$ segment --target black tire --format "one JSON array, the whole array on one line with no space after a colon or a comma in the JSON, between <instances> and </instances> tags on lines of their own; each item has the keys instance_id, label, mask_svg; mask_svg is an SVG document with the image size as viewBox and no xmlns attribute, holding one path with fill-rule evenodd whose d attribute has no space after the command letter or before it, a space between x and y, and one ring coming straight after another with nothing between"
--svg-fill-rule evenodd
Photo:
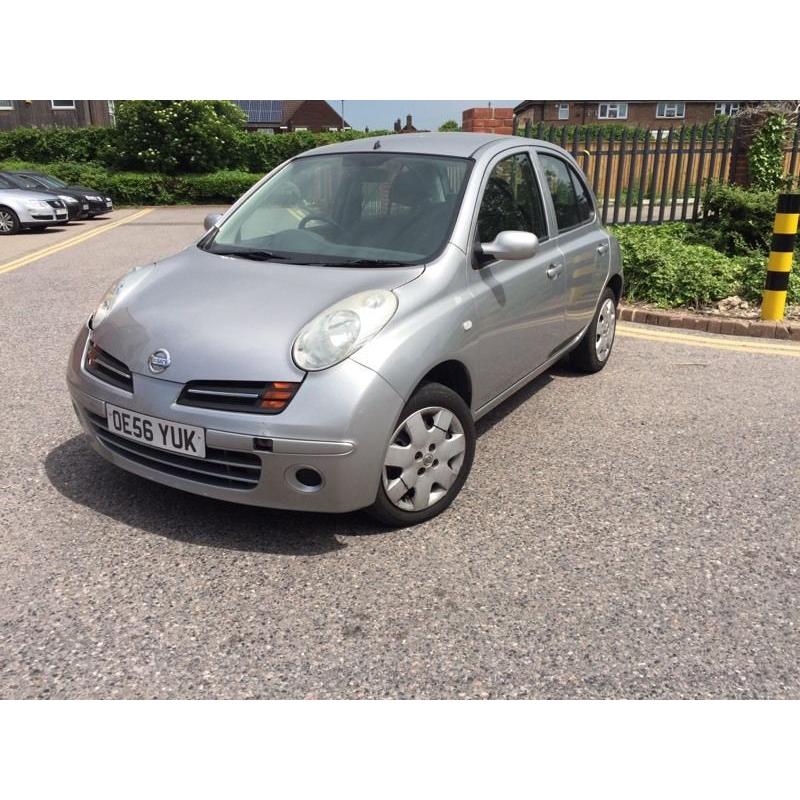
<instances>
[{"instance_id":1,"label":"black tire","mask_svg":"<svg viewBox=\"0 0 800 800\"><path fill-rule=\"evenodd\" d=\"M463 399L455 392L442 384L434 383L427 383L419 387L406 404L396 422L395 429L416 412L431 407L438 407L451 412L457 419L463 431L464 439L463 459L456 479L441 498L423 510L405 510L397 506L387 495L384 480L383 468L377 497L373 505L366 509L367 513L385 525L395 527L404 527L421 523L439 514L449 506L461 490L468 476L473 462L476 438L475 427L471 411Z\"/></svg>"},{"instance_id":2,"label":"black tire","mask_svg":"<svg viewBox=\"0 0 800 800\"><path fill-rule=\"evenodd\" d=\"M0 215L3 219L0 219L0 235L12 235L17 233L20 231L21 227L19 219L15 212L10 208L4 206L0 206Z\"/></svg>"},{"instance_id":3,"label":"black tire","mask_svg":"<svg viewBox=\"0 0 800 800\"><path fill-rule=\"evenodd\" d=\"M596 373L603 369L607 364L612 352L616 327L617 302L615 294L610 287L606 287L598 303L596 311L592 321L578 345L574 349L570 355L570 363L573 368L583 373ZM606 303L610 300L613 307L612 334L610 345L605 357L601 358L598 352L597 344L598 332L598 325L605 308L606 312L609 307Z\"/></svg>"}]
</instances>

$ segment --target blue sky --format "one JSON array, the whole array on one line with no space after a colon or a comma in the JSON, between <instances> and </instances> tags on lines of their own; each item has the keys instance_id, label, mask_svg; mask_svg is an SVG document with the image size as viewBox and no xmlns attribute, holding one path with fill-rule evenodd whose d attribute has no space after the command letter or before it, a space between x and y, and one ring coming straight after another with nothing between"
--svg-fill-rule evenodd
<instances>
[{"instance_id":1,"label":"blue sky","mask_svg":"<svg viewBox=\"0 0 800 800\"><path fill-rule=\"evenodd\" d=\"M445 120L454 119L460 124L462 111L467 108L486 105L512 107L521 101L518 100L368 100L344 100L344 117L353 128L362 130L367 125L371 130L380 129L391 129L395 120L399 117L404 125L407 114L412 114L415 128L436 130ZM341 100L328 100L337 112L341 112Z\"/></svg>"}]
</instances>

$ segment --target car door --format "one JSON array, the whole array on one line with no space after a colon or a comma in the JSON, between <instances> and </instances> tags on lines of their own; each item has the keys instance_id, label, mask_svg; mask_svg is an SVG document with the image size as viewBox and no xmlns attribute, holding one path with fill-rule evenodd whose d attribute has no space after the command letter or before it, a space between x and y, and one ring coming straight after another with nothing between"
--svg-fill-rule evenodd
<instances>
[{"instance_id":1,"label":"car door","mask_svg":"<svg viewBox=\"0 0 800 800\"><path fill-rule=\"evenodd\" d=\"M538 168L544 183L548 188L547 195L558 230L556 240L564 258L565 268L565 337L570 338L587 326L592 318L598 298L607 278L609 259L609 237L598 221L593 197L578 169L564 157L552 150L537 148Z\"/></svg>"},{"instance_id":2,"label":"car door","mask_svg":"<svg viewBox=\"0 0 800 800\"><path fill-rule=\"evenodd\" d=\"M476 405L484 405L546 361L564 339L564 292L563 257L549 230L542 191L533 166L531 148L526 147L504 153L490 163L484 175L480 201L474 222L472 238L476 251L467 277L474 303L476 332L471 353ZM497 260L482 264L477 256L479 243L492 241L503 230L522 230L534 233L539 239L538 249L532 257L520 260Z\"/></svg>"}]
</instances>

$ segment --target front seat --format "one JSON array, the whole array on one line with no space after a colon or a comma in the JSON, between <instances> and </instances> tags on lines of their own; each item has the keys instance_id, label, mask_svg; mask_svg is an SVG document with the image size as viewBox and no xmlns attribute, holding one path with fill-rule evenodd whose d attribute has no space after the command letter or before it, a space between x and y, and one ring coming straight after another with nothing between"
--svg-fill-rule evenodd
<instances>
[{"instance_id":1,"label":"front seat","mask_svg":"<svg viewBox=\"0 0 800 800\"><path fill-rule=\"evenodd\" d=\"M410 210L407 214L398 214L395 218L399 224L396 231L388 240L391 246L401 249L423 253L430 253L439 243L444 225L450 213L452 206L444 194L441 181L434 168L423 166L407 167L397 174L391 185L389 193L389 213L391 217L394 205L404 206ZM404 244L401 240L406 236L410 238L408 244Z\"/></svg>"}]
</instances>

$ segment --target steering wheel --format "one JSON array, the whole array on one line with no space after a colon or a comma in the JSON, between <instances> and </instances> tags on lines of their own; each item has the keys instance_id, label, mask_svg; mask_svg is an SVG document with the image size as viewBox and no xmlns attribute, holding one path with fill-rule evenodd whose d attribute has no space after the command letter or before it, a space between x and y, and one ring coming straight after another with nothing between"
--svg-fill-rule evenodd
<instances>
[{"instance_id":1,"label":"steering wheel","mask_svg":"<svg viewBox=\"0 0 800 800\"><path fill-rule=\"evenodd\" d=\"M314 220L322 221L333 227L342 233L346 233L346 231L341 225L331 218L320 214L314 214L312 213L301 220L297 228L303 230L306 228L308 222Z\"/></svg>"}]
</instances>

